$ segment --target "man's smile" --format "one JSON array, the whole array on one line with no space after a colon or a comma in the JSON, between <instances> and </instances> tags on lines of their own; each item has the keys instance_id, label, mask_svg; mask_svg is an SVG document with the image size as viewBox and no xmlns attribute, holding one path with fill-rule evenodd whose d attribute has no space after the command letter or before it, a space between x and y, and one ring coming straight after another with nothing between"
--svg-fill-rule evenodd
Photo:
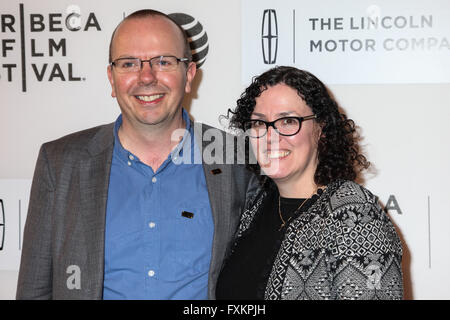
<instances>
[{"instance_id":1,"label":"man's smile","mask_svg":"<svg viewBox=\"0 0 450 320\"><path fill-rule=\"evenodd\" d=\"M135 95L136 99L137 99L141 102L148 103L155 103L161 101L165 94L154 94L152 95Z\"/></svg>"}]
</instances>

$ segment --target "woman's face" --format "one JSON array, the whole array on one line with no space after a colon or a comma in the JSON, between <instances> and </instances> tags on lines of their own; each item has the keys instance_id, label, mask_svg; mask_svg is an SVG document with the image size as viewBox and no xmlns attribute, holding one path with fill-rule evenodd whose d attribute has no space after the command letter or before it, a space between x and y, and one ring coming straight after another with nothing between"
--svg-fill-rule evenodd
<instances>
[{"instance_id":1,"label":"woman's face","mask_svg":"<svg viewBox=\"0 0 450 320\"><path fill-rule=\"evenodd\" d=\"M302 183L308 185L314 182L314 176L317 166L317 150L318 140L320 136L320 128L315 120L302 121L300 130L296 135L290 136L283 136L278 134L273 127L269 127L267 134L259 138L250 138L253 149L263 173L269 176L277 185L280 183L297 184ZM296 90L284 84L278 84L272 87L268 87L256 100L256 104L250 119L257 119L269 122L283 117L290 116L305 117L313 114L312 110L298 94Z\"/></svg>"}]
</instances>

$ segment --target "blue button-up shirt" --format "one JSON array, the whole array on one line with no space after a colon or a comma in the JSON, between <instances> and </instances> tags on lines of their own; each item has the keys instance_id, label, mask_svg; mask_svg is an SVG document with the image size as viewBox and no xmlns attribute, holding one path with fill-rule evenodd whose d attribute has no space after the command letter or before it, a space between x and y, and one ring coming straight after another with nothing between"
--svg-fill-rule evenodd
<instances>
[{"instance_id":1,"label":"blue button-up shirt","mask_svg":"<svg viewBox=\"0 0 450 320\"><path fill-rule=\"evenodd\" d=\"M122 116L117 119L114 132L115 140L110 177L107 206L105 241L104 287L103 299L207 299L208 275L211 257L213 233L213 220L203 168L201 164L194 164L194 152L198 152L192 127L187 113L183 108L183 118L186 123L186 131L182 140L156 172L150 167L139 161L138 157L123 148L118 137L118 130L122 122ZM187 152L191 153L192 164L175 161L186 156Z\"/></svg>"}]
</instances>

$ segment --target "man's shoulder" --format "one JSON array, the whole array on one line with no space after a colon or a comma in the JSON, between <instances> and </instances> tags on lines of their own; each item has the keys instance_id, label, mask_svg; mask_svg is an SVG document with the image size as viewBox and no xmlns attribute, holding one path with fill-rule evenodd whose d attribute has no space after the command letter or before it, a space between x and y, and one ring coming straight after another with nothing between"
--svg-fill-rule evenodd
<instances>
[{"instance_id":1,"label":"man's shoulder","mask_svg":"<svg viewBox=\"0 0 450 320\"><path fill-rule=\"evenodd\" d=\"M113 143L114 139L114 132L113 134L114 122L109 124L105 124L75 132L69 134L52 141L47 142L43 144L43 148L49 153L66 153L81 152L94 146L97 148L103 149Z\"/></svg>"},{"instance_id":2,"label":"man's shoulder","mask_svg":"<svg viewBox=\"0 0 450 320\"><path fill-rule=\"evenodd\" d=\"M194 130L201 130L202 134L210 130L215 131L219 133L224 135L229 134L223 130L218 128L211 125L206 124L201 122L193 122Z\"/></svg>"},{"instance_id":3,"label":"man's shoulder","mask_svg":"<svg viewBox=\"0 0 450 320\"><path fill-rule=\"evenodd\" d=\"M215 143L215 147L220 147L216 144L223 143L224 152L228 152L232 150L240 152L243 152L243 150L235 150L236 146L239 149L245 143L245 139L244 135L237 134L232 132L228 132L222 129L206 124L198 122L194 122L194 135L196 136L197 140L202 142L203 147L211 143ZM219 140L216 139L219 138Z\"/></svg>"}]
</instances>

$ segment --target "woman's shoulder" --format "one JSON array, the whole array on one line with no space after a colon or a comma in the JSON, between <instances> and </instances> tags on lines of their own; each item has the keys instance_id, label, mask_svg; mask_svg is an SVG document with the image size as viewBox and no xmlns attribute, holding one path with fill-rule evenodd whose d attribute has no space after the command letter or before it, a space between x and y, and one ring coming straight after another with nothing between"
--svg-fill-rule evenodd
<instances>
[{"instance_id":1,"label":"woman's shoulder","mask_svg":"<svg viewBox=\"0 0 450 320\"><path fill-rule=\"evenodd\" d=\"M378 199L373 193L363 186L355 182L346 180L336 180L328 185L326 189L325 196L331 203L333 207L337 208L343 206L352 204L354 205L359 204L370 203L374 203L378 201Z\"/></svg>"},{"instance_id":2,"label":"woman's shoulder","mask_svg":"<svg viewBox=\"0 0 450 320\"><path fill-rule=\"evenodd\" d=\"M340 180L330 184L325 192L319 209L326 216L322 216L326 221L327 228L332 228L337 236L338 250L340 254L351 252L364 252L368 253L367 248L377 248L376 252L393 252L401 255L402 249L401 241L393 224L388 215L379 203L378 198L367 189L359 184L351 181Z\"/></svg>"},{"instance_id":3,"label":"woman's shoulder","mask_svg":"<svg viewBox=\"0 0 450 320\"><path fill-rule=\"evenodd\" d=\"M353 181L345 180L336 180L328 185L327 189L329 197L332 198L335 202L342 203L342 202L349 203L353 202L357 203L368 202L372 202L377 200L377 197L373 195L373 193L363 186Z\"/></svg>"},{"instance_id":4,"label":"woman's shoulder","mask_svg":"<svg viewBox=\"0 0 450 320\"><path fill-rule=\"evenodd\" d=\"M380 219L384 220L387 217L384 211L381 207L376 196L366 188L356 182L345 180L338 180L329 184L322 197L322 210L325 214L333 217L338 220L347 219L349 215L352 216L365 216L369 215L373 219Z\"/></svg>"}]
</instances>

